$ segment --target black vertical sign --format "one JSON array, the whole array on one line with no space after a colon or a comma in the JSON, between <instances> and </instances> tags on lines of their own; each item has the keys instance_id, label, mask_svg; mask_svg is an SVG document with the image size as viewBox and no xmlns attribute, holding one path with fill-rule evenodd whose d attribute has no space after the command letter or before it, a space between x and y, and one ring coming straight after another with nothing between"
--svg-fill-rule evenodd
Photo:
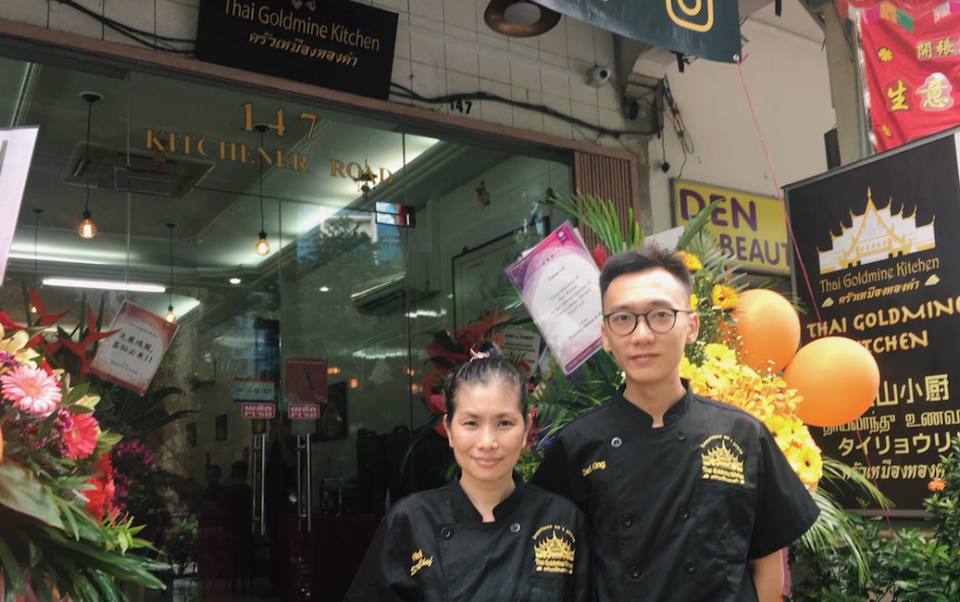
<instances>
[{"instance_id":1,"label":"black vertical sign","mask_svg":"<svg viewBox=\"0 0 960 602\"><path fill-rule=\"evenodd\" d=\"M845 462L879 484L880 489L894 501L898 511L920 511L929 481L938 475L938 456L949 449L950 439L960 434L960 365L955 356L960 334L960 189L957 138L953 135L856 165L820 179L787 187L787 202L798 245L812 285L813 300L798 270L797 291L809 311L801 317L803 344L824 336L839 335L857 340L874 355L880 368L881 388L871 408L859 420L837 427L811 429L824 454ZM847 493L846 507L859 508L858 502ZM819 309L821 320L817 320L812 304Z\"/></svg>"},{"instance_id":2,"label":"black vertical sign","mask_svg":"<svg viewBox=\"0 0 960 602\"><path fill-rule=\"evenodd\" d=\"M345 0L204 0L200 5L196 56L201 60L375 98L387 99L393 64L398 18L396 13Z\"/></svg>"}]
</instances>

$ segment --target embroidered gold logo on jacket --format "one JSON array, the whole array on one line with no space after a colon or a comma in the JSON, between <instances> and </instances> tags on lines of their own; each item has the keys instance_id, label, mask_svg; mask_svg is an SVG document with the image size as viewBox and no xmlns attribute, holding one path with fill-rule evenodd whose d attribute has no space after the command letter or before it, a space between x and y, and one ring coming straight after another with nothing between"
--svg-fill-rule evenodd
<instances>
[{"instance_id":1,"label":"embroidered gold logo on jacket","mask_svg":"<svg viewBox=\"0 0 960 602\"><path fill-rule=\"evenodd\" d=\"M606 470L606 461L595 461L582 469L582 476L585 477L597 470Z\"/></svg>"},{"instance_id":2,"label":"embroidered gold logo on jacket","mask_svg":"<svg viewBox=\"0 0 960 602\"><path fill-rule=\"evenodd\" d=\"M743 448L727 435L711 435L701 444L702 478L706 480L714 480L726 483L745 485L744 471Z\"/></svg>"},{"instance_id":3,"label":"embroidered gold logo on jacket","mask_svg":"<svg viewBox=\"0 0 960 602\"><path fill-rule=\"evenodd\" d=\"M410 570L411 576L414 576L423 568L432 566L434 559L433 555L425 559L422 549L421 549L411 555L411 558L414 563Z\"/></svg>"},{"instance_id":4,"label":"embroidered gold logo on jacket","mask_svg":"<svg viewBox=\"0 0 960 602\"><path fill-rule=\"evenodd\" d=\"M533 536L534 544L534 556L537 572L573 574L573 569L576 549L575 544L576 538L570 530L558 525L546 525L539 528Z\"/></svg>"}]
</instances>

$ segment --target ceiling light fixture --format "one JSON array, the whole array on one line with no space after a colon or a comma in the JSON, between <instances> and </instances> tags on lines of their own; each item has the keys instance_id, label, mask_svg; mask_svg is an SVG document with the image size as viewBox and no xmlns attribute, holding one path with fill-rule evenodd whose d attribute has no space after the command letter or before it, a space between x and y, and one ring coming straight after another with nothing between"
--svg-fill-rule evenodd
<instances>
[{"instance_id":1,"label":"ceiling light fixture","mask_svg":"<svg viewBox=\"0 0 960 602\"><path fill-rule=\"evenodd\" d=\"M258 235L259 239L255 247L257 254L263 256L269 255L270 250L270 246L266 239L264 211L263 190L263 162L265 160L261 153L259 164L260 168L259 181L259 198L261 218L261 230ZM267 128L266 124L258 124L253 127L260 133L261 143L259 148L263 149L264 139L264 134Z\"/></svg>"},{"instance_id":2,"label":"ceiling light fixture","mask_svg":"<svg viewBox=\"0 0 960 602\"><path fill-rule=\"evenodd\" d=\"M90 142L91 132L92 110L93 104L101 100L103 96L95 92L82 92L80 97L88 103L88 114L84 164L83 168L85 173L86 185L86 197L85 208L82 214L83 219L78 228L78 232L81 237L85 239L91 239L97 234L97 228L95 224L91 219L92 214L89 210L90 190Z\"/></svg>"},{"instance_id":3,"label":"ceiling light fixture","mask_svg":"<svg viewBox=\"0 0 960 602\"><path fill-rule=\"evenodd\" d=\"M174 314L172 302L173 290L173 231L177 224L172 222L169 222L165 224L169 231L169 267L170 271L169 302L165 319L169 323L174 323L176 320L176 315Z\"/></svg>"},{"instance_id":4,"label":"ceiling light fixture","mask_svg":"<svg viewBox=\"0 0 960 602\"><path fill-rule=\"evenodd\" d=\"M319 288L319 290L320 292L325 293L330 291L330 288L326 286L323 286Z\"/></svg>"},{"instance_id":5,"label":"ceiling light fixture","mask_svg":"<svg viewBox=\"0 0 960 602\"><path fill-rule=\"evenodd\" d=\"M230 284L237 285L241 284L242 280L239 278L234 277L236 278L230 278L229 280Z\"/></svg>"},{"instance_id":6,"label":"ceiling light fixture","mask_svg":"<svg viewBox=\"0 0 960 602\"><path fill-rule=\"evenodd\" d=\"M90 280L67 278L47 278L42 281L43 286L54 286L108 290L151 293L164 293L167 289L161 285L141 283L130 283L118 281L96 280Z\"/></svg>"},{"instance_id":7,"label":"ceiling light fixture","mask_svg":"<svg viewBox=\"0 0 960 602\"><path fill-rule=\"evenodd\" d=\"M546 33L555 27L560 22L561 14L543 6L527 0L491 0L484 13L484 22L493 30L510 37L533 37Z\"/></svg>"}]
</instances>

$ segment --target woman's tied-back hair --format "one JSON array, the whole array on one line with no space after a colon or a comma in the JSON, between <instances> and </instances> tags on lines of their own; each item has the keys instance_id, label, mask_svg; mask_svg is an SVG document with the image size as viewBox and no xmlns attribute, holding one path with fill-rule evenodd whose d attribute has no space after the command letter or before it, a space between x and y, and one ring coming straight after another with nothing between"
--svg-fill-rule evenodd
<instances>
[{"instance_id":1,"label":"woman's tied-back hair","mask_svg":"<svg viewBox=\"0 0 960 602\"><path fill-rule=\"evenodd\" d=\"M503 382L515 388L518 394L521 411L525 424L528 420L528 403L526 382L509 358L500 351L496 344L488 340L483 340L473 348L475 358L459 366L448 375L444 389L448 421L452 419L456 410L456 394L465 386Z\"/></svg>"}]
</instances>

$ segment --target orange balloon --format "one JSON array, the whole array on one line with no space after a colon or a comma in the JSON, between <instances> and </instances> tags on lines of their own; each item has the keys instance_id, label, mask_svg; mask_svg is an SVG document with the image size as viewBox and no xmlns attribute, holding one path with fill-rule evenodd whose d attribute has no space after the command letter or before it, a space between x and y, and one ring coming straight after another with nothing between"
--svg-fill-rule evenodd
<instances>
[{"instance_id":1,"label":"orange balloon","mask_svg":"<svg viewBox=\"0 0 960 602\"><path fill-rule=\"evenodd\" d=\"M783 376L789 388L796 389L803 398L798 407L798 415L806 424L821 427L839 426L860 417L868 410L878 393L880 382L879 368L873 355L854 340L844 337L827 337L813 341L801 348L787 367Z\"/></svg>"},{"instance_id":2,"label":"orange balloon","mask_svg":"<svg viewBox=\"0 0 960 602\"><path fill-rule=\"evenodd\" d=\"M741 293L734 314L737 325L737 330L741 338L741 352L744 364L757 371L769 369L775 373L785 367L794 356L799 345L801 329L798 314L788 300L778 293L765 289L751 289Z\"/></svg>"}]
</instances>

